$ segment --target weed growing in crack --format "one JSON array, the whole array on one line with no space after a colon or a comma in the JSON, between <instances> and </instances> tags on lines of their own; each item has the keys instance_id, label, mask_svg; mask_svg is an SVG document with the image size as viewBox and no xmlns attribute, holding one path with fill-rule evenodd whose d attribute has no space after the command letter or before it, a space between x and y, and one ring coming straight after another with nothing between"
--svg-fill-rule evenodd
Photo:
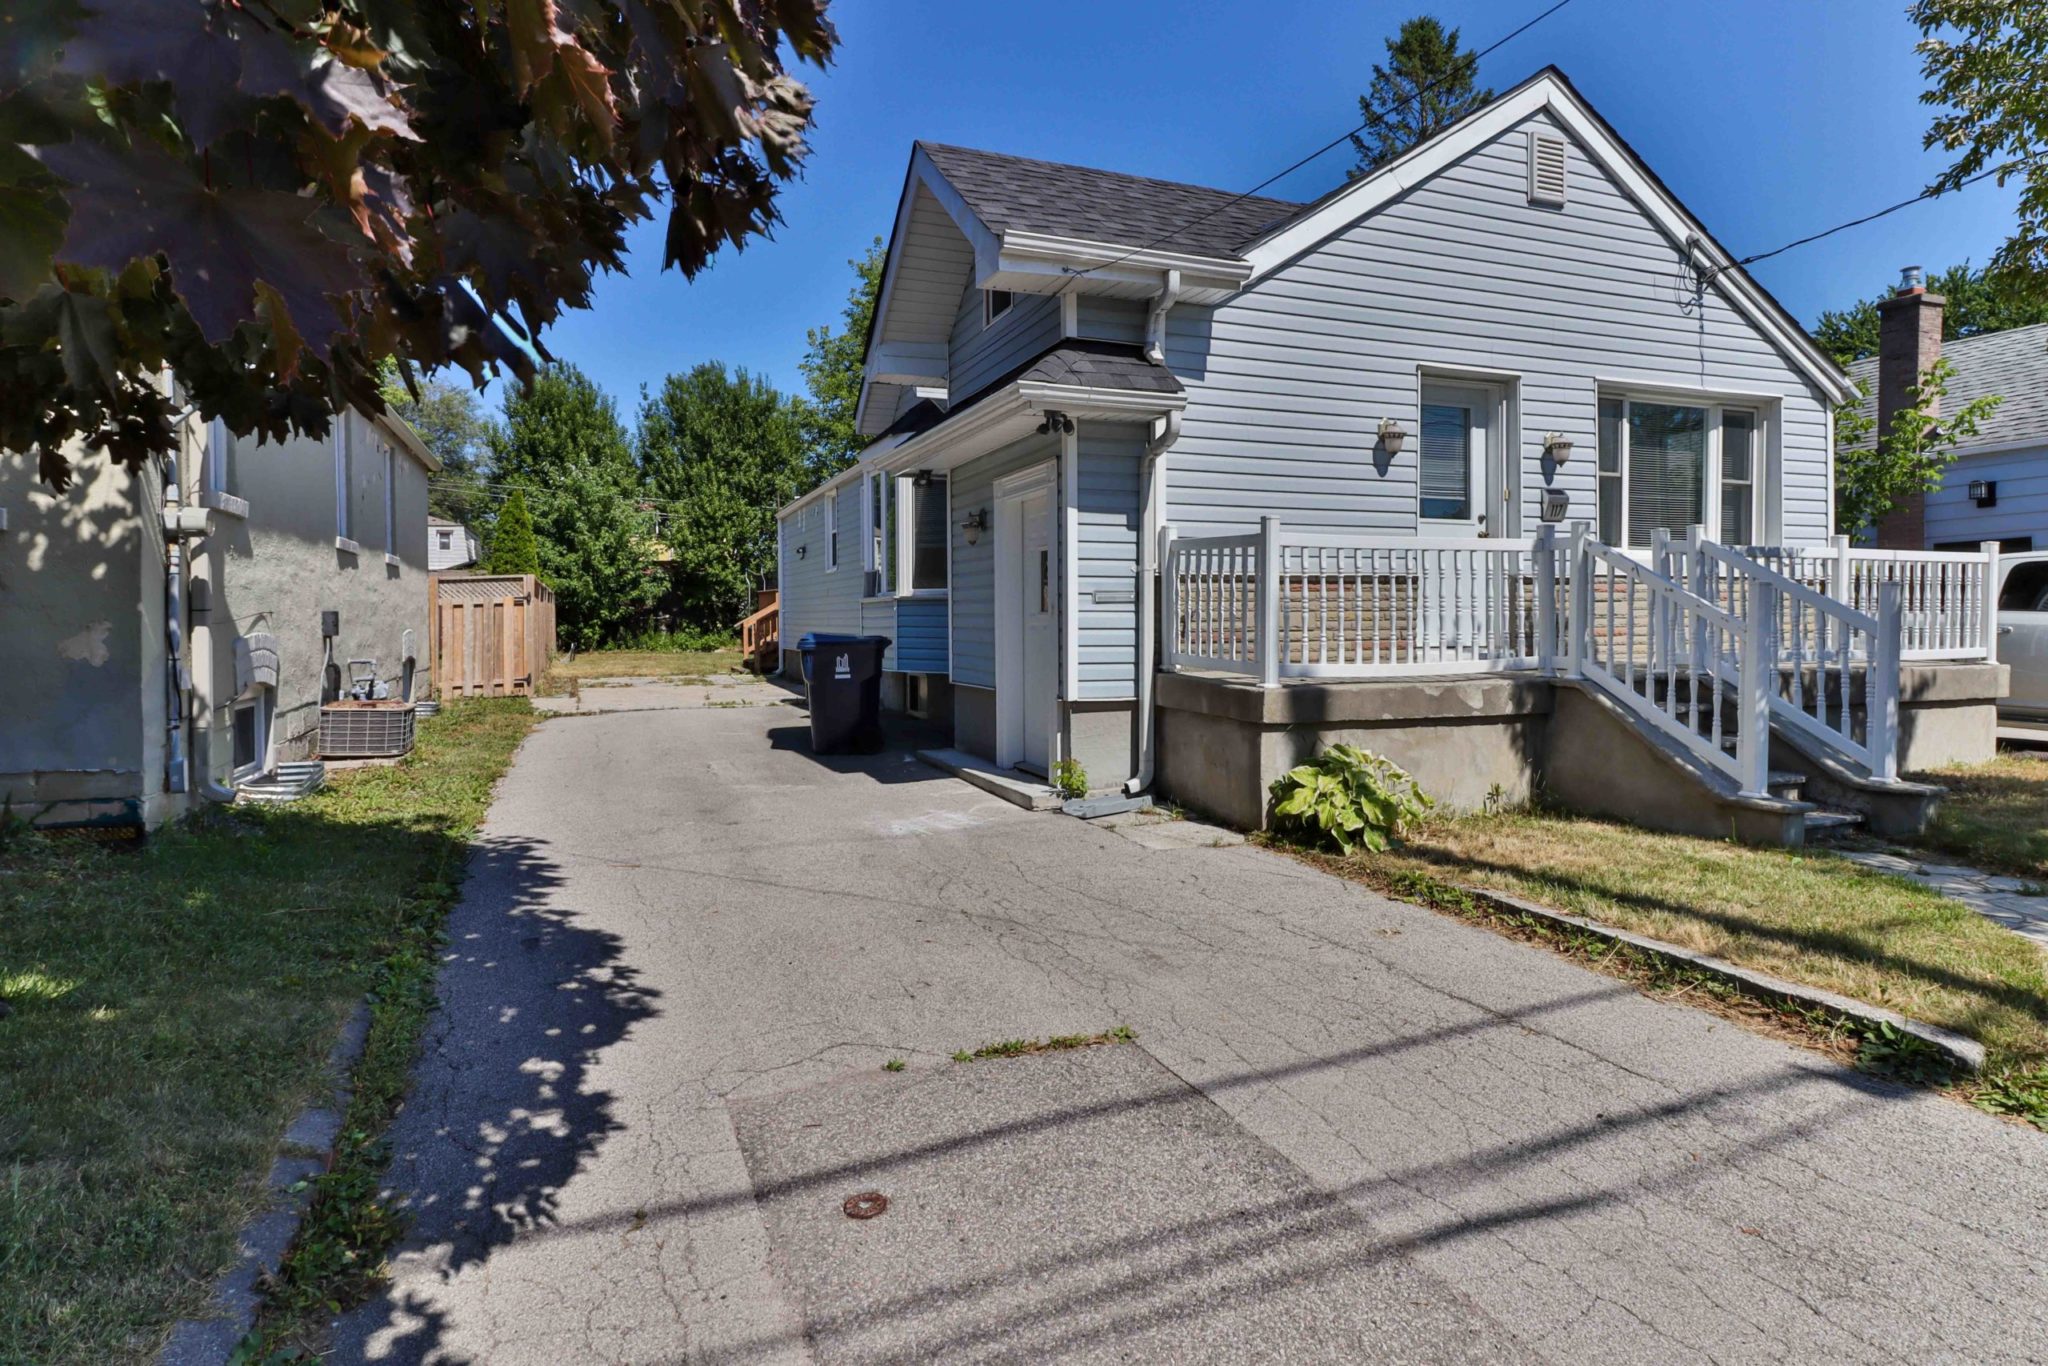
<instances>
[{"instance_id":1,"label":"weed growing in crack","mask_svg":"<svg viewBox=\"0 0 2048 1366\"><path fill-rule=\"evenodd\" d=\"M1134 1042L1137 1034L1128 1026L1120 1025L1108 1031L1091 1035L1085 1034L1054 1035L1044 1040L1016 1038L987 1044L971 1050L963 1049L952 1054L954 1061L962 1063L991 1058L1007 1058L1039 1053L1062 1051Z\"/></svg>"}]
</instances>

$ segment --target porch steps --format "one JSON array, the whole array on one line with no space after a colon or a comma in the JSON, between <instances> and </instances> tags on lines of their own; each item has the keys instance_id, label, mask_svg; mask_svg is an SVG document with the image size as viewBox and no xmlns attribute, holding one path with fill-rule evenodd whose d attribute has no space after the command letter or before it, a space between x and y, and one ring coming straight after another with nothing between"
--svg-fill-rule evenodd
<instances>
[{"instance_id":1,"label":"porch steps","mask_svg":"<svg viewBox=\"0 0 2048 1366\"><path fill-rule=\"evenodd\" d=\"M324 786L326 766L317 760L281 763L274 772L236 785L237 797L242 800L269 803L286 803L295 801Z\"/></svg>"},{"instance_id":2,"label":"porch steps","mask_svg":"<svg viewBox=\"0 0 2048 1366\"><path fill-rule=\"evenodd\" d=\"M1806 773L1793 770L1771 769L1767 779L1767 790L1774 797L1811 806L1802 816L1805 837L1808 842L1853 834L1865 825L1865 817L1859 812L1821 806L1802 796L1806 784L1812 781Z\"/></svg>"}]
</instances>

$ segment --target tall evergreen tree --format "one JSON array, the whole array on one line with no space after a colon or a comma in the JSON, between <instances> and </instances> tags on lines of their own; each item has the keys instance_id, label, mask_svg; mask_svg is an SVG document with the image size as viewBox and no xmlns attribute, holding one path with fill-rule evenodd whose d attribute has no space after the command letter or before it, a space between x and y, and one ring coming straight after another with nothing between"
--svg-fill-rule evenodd
<instances>
[{"instance_id":1,"label":"tall evergreen tree","mask_svg":"<svg viewBox=\"0 0 2048 1366\"><path fill-rule=\"evenodd\" d=\"M812 483L819 482L851 464L864 442L855 429L855 417L862 386L864 356L886 256L884 240L877 235L861 258L847 261L856 276L842 313L842 326L836 333L830 324L807 330L808 350L799 364L810 396L804 411L809 446L808 471Z\"/></svg>"},{"instance_id":2,"label":"tall evergreen tree","mask_svg":"<svg viewBox=\"0 0 2048 1366\"><path fill-rule=\"evenodd\" d=\"M681 623L703 629L728 629L751 608L751 596L775 565L775 510L814 483L803 406L743 369L731 372L715 360L667 378L658 393L643 400L637 434L637 457L644 482L663 508L663 539L675 555L670 597Z\"/></svg>"},{"instance_id":3,"label":"tall evergreen tree","mask_svg":"<svg viewBox=\"0 0 2048 1366\"><path fill-rule=\"evenodd\" d=\"M540 372L530 386L506 393L502 421L492 440L492 479L525 491L536 535L540 574L555 592L559 635L564 644L586 649L614 641L644 615L659 591L654 564L654 520L642 497L628 439L611 398L572 365L553 365Z\"/></svg>"},{"instance_id":4,"label":"tall evergreen tree","mask_svg":"<svg viewBox=\"0 0 2048 1366\"><path fill-rule=\"evenodd\" d=\"M523 490L514 489L506 499L494 520L491 530L491 546L482 571L493 574L541 574L536 534Z\"/></svg>"},{"instance_id":5,"label":"tall evergreen tree","mask_svg":"<svg viewBox=\"0 0 2048 1366\"><path fill-rule=\"evenodd\" d=\"M1385 40L1389 61L1385 66L1375 64L1369 91L1357 101L1368 128L1350 138L1360 158L1350 175L1355 179L1392 159L1495 98L1493 90L1476 87L1477 55L1459 49L1460 30L1446 30L1437 18L1424 15L1403 22L1396 38Z\"/></svg>"}]
</instances>

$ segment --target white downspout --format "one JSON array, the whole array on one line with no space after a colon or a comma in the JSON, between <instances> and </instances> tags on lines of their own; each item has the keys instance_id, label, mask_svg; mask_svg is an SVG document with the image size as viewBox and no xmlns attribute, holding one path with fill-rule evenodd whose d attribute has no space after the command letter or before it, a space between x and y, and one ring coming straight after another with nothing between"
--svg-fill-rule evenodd
<instances>
[{"instance_id":1,"label":"white downspout","mask_svg":"<svg viewBox=\"0 0 2048 1366\"><path fill-rule=\"evenodd\" d=\"M1133 797L1149 790L1156 769L1156 720L1154 707L1155 597L1156 553L1161 512L1157 496L1157 462L1178 439L1182 425L1181 411L1167 412L1159 435L1147 443L1139 474L1143 508L1138 550L1136 689L1139 718L1139 763L1137 773L1125 784L1124 792ZM1166 318L1181 292L1182 278L1179 270L1168 270L1148 313L1144 352L1153 363L1165 365Z\"/></svg>"},{"instance_id":2,"label":"white downspout","mask_svg":"<svg viewBox=\"0 0 2048 1366\"><path fill-rule=\"evenodd\" d=\"M179 440L165 455L163 514L166 544L166 679L168 715L167 721L166 790L181 795L196 788L186 732L191 722L186 703L193 687L185 659L185 539L194 532L190 520L184 516L179 450L184 436L181 431ZM237 795L214 780L209 764L201 764L197 773L196 791L210 801L232 803ZM189 408L177 418L181 429L190 412ZM209 624L207 644L211 648L211 629ZM210 662L207 673L211 685Z\"/></svg>"}]
</instances>

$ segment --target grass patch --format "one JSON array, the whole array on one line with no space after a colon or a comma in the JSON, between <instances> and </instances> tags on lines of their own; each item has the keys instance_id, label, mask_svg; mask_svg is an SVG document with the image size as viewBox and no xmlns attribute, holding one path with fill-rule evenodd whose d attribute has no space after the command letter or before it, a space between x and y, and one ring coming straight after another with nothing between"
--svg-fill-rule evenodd
<instances>
[{"instance_id":1,"label":"grass patch","mask_svg":"<svg viewBox=\"0 0 2048 1366\"><path fill-rule=\"evenodd\" d=\"M954 1062L968 1062L993 1058L1004 1058L1133 1042L1136 1038L1135 1032L1127 1026L1120 1025L1106 1032L1089 1035L1080 1034L1056 1035L1046 1039L1011 1039L983 1045L971 1050L963 1049L952 1054Z\"/></svg>"},{"instance_id":2,"label":"grass patch","mask_svg":"<svg viewBox=\"0 0 2048 1366\"><path fill-rule=\"evenodd\" d=\"M101 1362L149 1360L175 1319L202 1310L215 1275L233 1259L235 1231L266 1198L262 1182L287 1119L323 1088L323 1062L344 1017L373 988L380 998L345 1144L370 1141L360 1128L372 1093L396 1100L430 996L433 943L494 784L534 719L523 698L454 702L420 726L418 750L405 764L333 774L328 788L290 807L216 810L127 851L27 835L0 848L0 969L11 1010L0 1022L0 1361ZM393 1232L386 1227L357 1237L365 1247Z\"/></svg>"},{"instance_id":3,"label":"grass patch","mask_svg":"<svg viewBox=\"0 0 2048 1366\"><path fill-rule=\"evenodd\" d=\"M1984 764L1951 767L1913 776L1949 789L1929 830L1914 843L1965 864L2048 883L2048 758L2007 752Z\"/></svg>"},{"instance_id":4,"label":"grass patch","mask_svg":"<svg viewBox=\"0 0 2048 1366\"><path fill-rule=\"evenodd\" d=\"M609 649L557 656L551 663L539 689L543 696L567 694L570 683L603 678L664 678L683 683L703 682L711 676L731 674L744 659L737 649L702 651Z\"/></svg>"},{"instance_id":5,"label":"grass patch","mask_svg":"<svg viewBox=\"0 0 2048 1366\"><path fill-rule=\"evenodd\" d=\"M1315 861L1405 898L1476 918L1501 919L1453 883L1506 892L1738 964L1843 994L1975 1038L1987 1048L1984 1077L1959 1084L1959 1093L1999 1112L2019 1114L2048 1129L2048 954L2015 935L1916 885L1865 870L1824 852L1775 850L1662 834L1591 819L1541 814L1506 814L1434 821L1387 855ZM1843 1040L1868 1065L1912 1080L1921 1067L1910 1043L1860 1036ZM1628 968L1634 955L1586 935L1589 944L1561 946L1597 966ZM1681 973L1669 986L1716 996L1706 982L1687 982ZM1671 969L1643 968L1643 980L1661 990ZM1555 926L1543 934L1509 924L1557 946ZM1810 1033L1815 1021L1788 1020Z\"/></svg>"}]
</instances>

